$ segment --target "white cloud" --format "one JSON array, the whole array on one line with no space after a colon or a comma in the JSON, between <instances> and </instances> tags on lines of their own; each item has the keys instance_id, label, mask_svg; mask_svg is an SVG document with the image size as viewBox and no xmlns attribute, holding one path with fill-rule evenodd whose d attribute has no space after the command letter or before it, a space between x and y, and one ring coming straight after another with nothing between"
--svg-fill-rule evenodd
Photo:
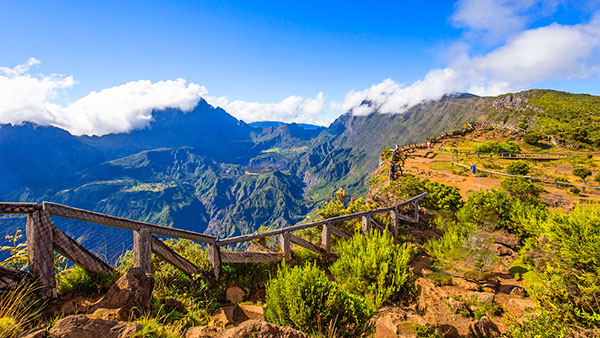
<instances>
[{"instance_id":1,"label":"white cloud","mask_svg":"<svg viewBox=\"0 0 600 338\"><path fill-rule=\"evenodd\" d=\"M560 25L556 24L524 31L507 40L505 44L486 54L471 57L464 52L455 56L449 67L442 69L434 69L428 72L424 79L407 86L400 85L389 79L364 90L348 92L343 103L333 103L331 108L344 112L348 111L358 115L368 114L376 111L380 113L401 113L422 101L440 99L443 95L459 91L466 91L480 95L495 95L525 88L541 81L596 77L600 67L600 15L596 15L589 23L574 25Z\"/></svg>"},{"instance_id":2,"label":"white cloud","mask_svg":"<svg viewBox=\"0 0 600 338\"><path fill-rule=\"evenodd\" d=\"M153 82L145 80L133 81L97 92L93 91L84 97L66 105L55 104L53 100L60 98L64 90L72 87L76 84L73 77L53 74L49 76L29 74L30 68L40 63L37 59L31 58L24 64L12 68L0 67L0 123L18 124L28 120L43 125L53 125L67 130L75 135L101 135L124 132L147 127L151 121L153 111L169 108L176 108L186 111L191 111L202 97L211 104L222 107L236 118L249 122L271 120L302 123L313 123L323 125L329 122L320 118L325 106L325 95L320 93L314 98L305 98L298 96L290 96L277 103L263 103L235 100L231 101L226 97L210 97L205 87L194 83L188 83L183 79Z\"/></svg>"},{"instance_id":3,"label":"white cloud","mask_svg":"<svg viewBox=\"0 0 600 338\"><path fill-rule=\"evenodd\" d=\"M127 132L133 129L140 129L146 127L152 119L152 111L170 108L177 108L183 111L190 111L196 106L201 97L208 93L204 87L193 83L186 84L184 79L153 82L147 80L133 81L119 86L92 92L86 96L66 106L55 109L56 119L55 125L62 127L77 135L85 134L92 135L103 135L109 133Z\"/></svg>"},{"instance_id":4,"label":"white cloud","mask_svg":"<svg viewBox=\"0 0 600 338\"><path fill-rule=\"evenodd\" d=\"M559 0L460 0L455 4L456 10L450 19L453 24L458 27L467 29L467 35L471 37L478 37L484 40L490 40L495 41L509 36L524 29L528 23L537 19L553 14L556 10L557 6L563 1Z\"/></svg>"},{"instance_id":5,"label":"white cloud","mask_svg":"<svg viewBox=\"0 0 600 338\"><path fill-rule=\"evenodd\" d=\"M49 76L33 76L27 73L31 67L40 62L34 58L30 58L25 64L17 66L13 68L0 67L0 123L19 123L23 121L31 121L40 124L49 124L53 122L55 117L53 112L58 106L50 102L58 97L60 90L72 87L75 83L73 76L65 76L53 74Z\"/></svg>"},{"instance_id":6,"label":"white cloud","mask_svg":"<svg viewBox=\"0 0 600 338\"><path fill-rule=\"evenodd\" d=\"M206 97L207 102L215 106L220 106L235 117L246 122L265 121L277 121L303 123L307 123L323 125L331 121L322 120L322 115L325 105L325 95L320 91L315 98L304 98L300 96L290 96L277 103L267 103L249 102L238 100L231 101L226 97Z\"/></svg>"}]
</instances>

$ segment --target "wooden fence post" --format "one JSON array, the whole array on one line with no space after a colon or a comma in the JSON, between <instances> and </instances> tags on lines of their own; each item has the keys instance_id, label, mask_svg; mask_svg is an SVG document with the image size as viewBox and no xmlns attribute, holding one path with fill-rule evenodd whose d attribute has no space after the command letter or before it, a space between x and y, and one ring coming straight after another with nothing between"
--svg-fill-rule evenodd
<instances>
[{"instance_id":1,"label":"wooden fence post","mask_svg":"<svg viewBox=\"0 0 600 338\"><path fill-rule=\"evenodd\" d=\"M290 237L288 232L284 232L279 235L280 246L283 253L284 258L286 262L289 262L292 258L291 254Z\"/></svg>"},{"instance_id":2,"label":"wooden fence post","mask_svg":"<svg viewBox=\"0 0 600 338\"><path fill-rule=\"evenodd\" d=\"M37 278L41 287L41 293L43 298L54 298L57 296L56 289L56 281L54 275L54 263L53 236L51 224L51 215L45 211L39 210L27 215L26 230L29 270L35 278Z\"/></svg>"},{"instance_id":3,"label":"wooden fence post","mask_svg":"<svg viewBox=\"0 0 600 338\"><path fill-rule=\"evenodd\" d=\"M208 255L209 261L213 267L213 271L215 276L217 279L220 277L221 269L221 265L220 248L214 243L208 245Z\"/></svg>"},{"instance_id":4,"label":"wooden fence post","mask_svg":"<svg viewBox=\"0 0 600 338\"><path fill-rule=\"evenodd\" d=\"M322 245L329 254L331 251L331 232L329 224L325 224L323 225L322 234Z\"/></svg>"},{"instance_id":5,"label":"wooden fence post","mask_svg":"<svg viewBox=\"0 0 600 338\"><path fill-rule=\"evenodd\" d=\"M398 221L399 223L398 210L395 208L390 211L391 225L391 229L390 229L394 238L397 238L398 234Z\"/></svg>"},{"instance_id":6,"label":"wooden fence post","mask_svg":"<svg viewBox=\"0 0 600 338\"><path fill-rule=\"evenodd\" d=\"M367 235L369 233L371 226L371 222L370 216L362 216L362 230L363 234Z\"/></svg>"},{"instance_id":7,"label":"wooden fence post","mask_svg":"<svg viewBox=\"0 0 600 338\"><path fill-rule=\"evenodd\" d=\"M147 274L152 274L152 264L151 260L152 254L152 237L148 228L143 227L138 230L134 231L133 234L134 267L141 268L142 271Z\"/></svg>"}]
</instances>

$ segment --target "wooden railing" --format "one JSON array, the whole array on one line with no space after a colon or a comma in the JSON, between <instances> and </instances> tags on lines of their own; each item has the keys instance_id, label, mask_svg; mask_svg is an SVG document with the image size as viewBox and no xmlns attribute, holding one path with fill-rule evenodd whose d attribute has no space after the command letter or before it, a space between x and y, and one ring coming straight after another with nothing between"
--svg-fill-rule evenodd
<instances>
[{"instance_id":1,"label":"wooden railing","mask_svg":"<svg viewBox=\"0 0 600 338\"><path fill-rule=\"evenodd\" d=\"M566 186L580 187L584 193L586 189L600 189L600 186L594 186L578 184L571 183L562 181L552 180L547 179L539 177L524 175L514 175L495 171L484 169L476 168L476 172L484 172L489 173L491 178L494 175L509 177L520 177L531 180L547 184L555 185L557 188L561 185ZM451 165L454 165L470 169L471 167L467 165L456 162L451 158Z\"/></svg>"},{"instance_id":2,"label":"wooden railing","mask_svg":"<svg viewBox=\"0 0 600 338\"><path fill-rule=\"evenodd\" d=\"M522 159L545 160L555 160L572 156L581 156L581 154L567 153L540 153L518 152L483 153L472 150L461 149L450 147L439 147L438 152L442 153L451 154L455 154L464 155L467 157L471 156L471 155L479 157L498 157L504 159Z\"/></svg>"},{"instance_id":3,"label":"wooden railing","mask_svg":"<svg viewBox=\"0 0 600 338\"><path fill-rule=\"evenodd\" d=\"M398 236L398 221L419 222L418 203L428 193L423 193L392 207L384 208L331 218L315 222L291 226L273 230L219 240L215 237L195 232L117 217L49 202L44 202L40 205L35 203L0 202L0 214L27 214L26 229L26 237L28 253L29 272L39 281L42 296L51 298L56 297L56 282L54 274L54 251L58 252L77 265L94 272L112 272L113 268L53 225L51 216L59 216L133 231L133 246L134 266L147 273L151 273L151 259L152 253L187 274L201 273L200 269L170 248L154 235L186 239L207 244L209 256L215 275L219 277L222 263L268 262L291 259L291 244L295 244L324 256L334 254L331 250L331 234L347 239L352 236L334 225L339 222L359 218L363 221L362 229L366 234L373 226L384 231L385 228L372 219L372 215L389 212L391 217L391 226L389 230L394 236ZM225 246L278 235L282 252L240 252L221 250ZM321 245L317 245L291 233L295 231L323 225ZM400 214L400 208L411 204L414 206L414 216L410 217Z\"/></svg>"}]
</instances>

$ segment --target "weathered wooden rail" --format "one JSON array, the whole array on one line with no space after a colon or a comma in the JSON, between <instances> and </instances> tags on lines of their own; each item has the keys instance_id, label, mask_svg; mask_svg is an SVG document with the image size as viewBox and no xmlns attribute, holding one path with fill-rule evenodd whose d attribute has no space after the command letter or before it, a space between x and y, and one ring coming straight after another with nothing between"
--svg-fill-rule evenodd
<instances>
[{"instance_id":1,"label":"weathered wooden rail","mask_svg":"<svg viewBox=\"0 0 600 338\"><path fill-rule=\"evenodd\" d=\"M471 150L449 147L444 147L440 146L438 152L448 154L455 154L464 155L467 157L471 156L484 157L498 157L504 159L521 159L544 160L557 160L562 158L566 158L574 156L582 156L582 154L570 153L541 153L519 152L511 152L489 153L484 153Z\"/></svg>"},{"instance_id":2,"label":"weathered wooden rail","mask_svg":"<svg viewBox=\"0 0 600 338\"><path fill-rule=\"evenodd\" d=\"M476 172L477 171L485 172L490 174L490 176L496 175L508 177L520 177L531 180L547 184L555 185L557 188L561 185L566 186L570 186L582 188L583 193L587 189L599 189L600 191L600 186L594 186L578 184L573 183L547 179L533 176L523 175L515 175L484 169L476 168ZM471 166L456 162L451 158L451 165L454 165L470 169Z\"/></svg>"},{"instance_id":3,"label":"weathered wooden rail","mask_svg":"<svg viewBox=\"0 0 600 338\"><path fill-rule=\"evenodd\" d=\"M56 282L54 272L54 251L58 252L77 265L94 272L112 272L113 268L67 235L53 224L52 215L119 228L133 231L133 248L134 266L147 273L151 273L151 259L152 253L187 274L201 273L200 269L170 248L154 235L186 239L208 245L208 253L215 275L219 277L222 263L274 262L284 259L288 260L292 259L291 244L298 245L312 251L322 256L335 255L331 249L331 234L347 239L352 236L335 226L336 223L353 219L362 218L362 229L366 234L372 226L385 230L371 217L376 214L389 212L391 217L391 226L389 230L394 236L398 235L398 220L419 222L419 201L428 195L423 193L392 207L384 208L331 218L315 222L291 226L273 230L219 240L215 237L195 232L117 217L49 202L45 202L41 204L29 203L0 202L0 214L27 214L26 229L26 237L28 252L29 271L39 282L42 295L48 298L56 297ZM282 252L241 252L222 250L225 246L249 241L270 236L278 236ZM315 244L292 234L294 231L323 225L321 245ZM413 204L415 214L411 217L400 214L400 208Z\"/></svg>"}]
</instances>

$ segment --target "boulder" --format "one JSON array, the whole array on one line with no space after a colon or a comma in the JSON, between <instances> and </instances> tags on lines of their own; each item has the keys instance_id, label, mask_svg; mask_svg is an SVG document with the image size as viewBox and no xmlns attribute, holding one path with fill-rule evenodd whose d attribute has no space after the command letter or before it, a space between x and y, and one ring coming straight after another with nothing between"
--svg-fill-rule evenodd
<instances>
[{"instance_id":1,"label":"boulder","mask_svg":"<svg viewBox=\"0 0 600 338\"><path fill-rule=\"evenodd\" d=\"M522 298L510 298L506 305L506 310L510 313L518 316L535 309L536 305L534 301L528 298L520 299Z\"/></svg>"},{"instance_id":2,"label":"boulder","mask_svg":"<svg viewBox=\"0 0 600 338\"><path fill-rule=\"evenodd\" d=\"M239 303L243 301L246 295L246 293L242 288L235 286L231 286L233 287L229 287L226 291L226 300L234 304L235 304Z\"/></svg>"},{"instance_id":3,"label":"boulder","mask_svg":"<svg viewBox=\"0 0 600 338\"><path fill-rule=\"evenodd\" d=\"M427 321L417 314L398 307L384 307L379 310L372 320L375 327L375 332L374 337L378 338L399 337L399 335L408 336L414 333L414 324L423 325L427 325Z\"/></svg>"},{"instance_id":4,"label":"boulder","mask_svg":"<svg viewBox=\"0 0 600 338\"><path fill-rule=\"evenodd\" d=\"M216 326L223 327L232 326L230 325L235 325L236 321L235 319L236 305L229 305L220 308L212 317L214 322Z\"/></svg>"},{"instance_id":5,"label":"boulder","mask_svg":"<svg viewBox=\"0 0 600 338\"><path fill-rule=\"evenodd\" d=\"M486 303L492 306L495 298L495 294L490 292L474 292L470 294L475 296L479 302Z\"/></svg>"},{"instance_id":6,"label":"boulder","mask_svg":"<svg viewBox=\"0 0 600 338\"><path fill-rule=\"evenodd\" d=\"M462 289L470 291L479 291L480 287L479 284L463 279L464 278L453 277L452 280L452 284Z\"/></svg>"},{"instance_id":7,"label":"boulder","mask_svg":"<svg viewBox=\"0 0 600 338\"><path fill-rule=\"evenodd\" d=\"M190 328L186 331L185 338L215 338L219 336L219 335L222 331L223 330L212 326L197 326L199 327L194 327Z\"/></svg>"},{"instance_id":8,"label":"boulder","mask_svg":"<svg viewBox=\"0 0 600 338\"><path fill-rule=\"evenodd\" d=\"M258 305L243 304L238 306L239 318L240 317L246 318L243 320L259 320L263 321L265 320L264 313L264 309L262 306ZM237 318L238 316L236 316L236 320Z\"/></svg>"},{"instance_id":9,"label":"boulder","mask_svg":"<svg viewBox=\"0 0 600 338\"><path fill-rule=\"evenodd\" d=\"M480 320L472 322L469 328L470 333L476 337L482 337L493 338L500 337L500 333L496 325L486 316L484 316Z\"/></svg>"},{"instance_id":10,"label":"boulder","mask_svg":"<svg viewBox=\"0 0 600 338\"><path fill-rule=\"evenodd\" d=\"M258 320L248 320L236 327L227 330L222 334L220 338L298 338L309 338L309 336L297 330L287 327L281 326Z\"/></svg>"},{"instance_id":11,"label":"boulder","mask_svg":"<svg viewBox=\"0 0 600 338\"><path fill-rule=\"evenodd\" d=\"M150 312L152 304L152 293L154 284L154 280L152 276L148 275L138 268L132 268L117 280L117 281L108 291L105 296L92 306L89 312L93 313L94 317L100 317L106 319L126 320L134 308L142 314Z\"/></svg>"},{"instance_id":12,"label":"boulder","mask_svg":"<svg viewBox=\"0 0 600 338\"><path fill-rule=\"evenodd\" d=\"M50 330L50 336L54 338L129 338L142 329L142 325L131 322L121 322L113 320L109 320L98 318L89 318L84 315L73 315L64 318L57 322Z\"/></svg>"}]
</instances>

